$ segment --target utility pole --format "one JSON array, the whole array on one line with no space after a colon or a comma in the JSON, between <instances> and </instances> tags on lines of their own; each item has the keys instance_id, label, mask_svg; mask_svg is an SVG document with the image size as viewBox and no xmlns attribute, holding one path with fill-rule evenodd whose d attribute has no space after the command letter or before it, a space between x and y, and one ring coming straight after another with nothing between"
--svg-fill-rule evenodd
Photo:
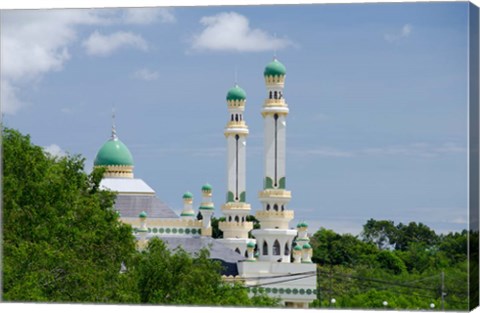
<instances>
[{"instance_id":1,"label":"utility pole","mask_svg":"<svg viewBox=\"0 0 480 313\"><path fill-rule=\"evenodd\" d=\"M446 294L445 292L444 277L445 279L444 271L442 271L441 274L441 311L444 311L444 298Z\"/></svg>"}]
</instances>

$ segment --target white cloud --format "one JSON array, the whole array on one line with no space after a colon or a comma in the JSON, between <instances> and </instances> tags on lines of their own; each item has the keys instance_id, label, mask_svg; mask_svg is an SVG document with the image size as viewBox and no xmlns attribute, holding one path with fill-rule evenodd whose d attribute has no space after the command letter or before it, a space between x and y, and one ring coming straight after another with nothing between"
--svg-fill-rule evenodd
<instances>
[{"instance_id":1,"label":"white cloud","mask_svg":"<svg viewBox=\"0 0 480 313\"><path fill-rule=\"evenodd\" d=\"M57 145L56 144L52 144L44 148L44 151L52 156L57 157L63 157L67 155L67 153Z\"/></svg>"},{"instance_id":2,"label":"white cloud","mask_svg":"<svg viewBox=\"0 0 480 313\"><path fill-rule=\"evenodd\" d=\"M384 35L385 40L391 43L397 43L406 38L409 37L412 32L413 28L410 24L405 24L400 30L400 31L393 33L389 33Z\"/></svg>"},{"instance_id":3,"label":"white cloud","mask_svg":"<svg viewBox=\"0 0 480 313\"><path fill-rule=\"evenodd\" d=\"M153 71L149 69L145 68L143 68L134 72L132 76L133 76L133 78L146 81L150 81L157 80L159 77L159 75L157 71Z\"/></svg>"},{"instance_id":4,"label":"white cloud","mask_svg":"<svg viewBox=\"0 0 480 313\"><path fill-rule=\"evenodd\" d=\"M348 150L331 147L322 146L317 148L301 149L292 149L288 152L296 155L309 156L336 157L352 157L367 156L372 157L395 156L411 157L430 158L439 157L447 155L467 153L467 149L464 147L454 143L445 143L437 145L426 143L410 143L412 144L400 145L392 145L380 147L371 147Z\"/></svg>"},{"instance_id":5,"label":"white cloud","mask_svg":"<svg viewBox=\"0 0 480 313\"><path fill-rule=\"evenodd\" d=\"M172 23L176 22L176 19L172 9L166 8L134 8L123 10L122 19L124 23L129 24L138 24L142 25L154 23L158 21L162 23Z\"/></svg>"},{"instance_id":6,"label":"white cloud","mask_svg":"<svg viewBox=\"0 0 480 313\"><path fill-rule=\"evenodd\" d=\"M15 11L1 11L1 35L2 43L0 48L1 62L1 93L2 113L15 114L21 107L27 105L18 96L19 90L38 81L45 74L52 71L60 71L70 58L69 48L77 39L75 27L79 25L96 25L110 23L99 11L85 10L19 10Z\"/></svg>"},{"instance_id":7,"label":"white cloud","mask_svg":"<svg viewBox=\"0 0 480 313\"><path fill-rule=\"evenodd\" d=\"M129 32L125 32L121 31L113 33L109 35L102 35L100 32L96 31L85 40L84 40L82 44L86 50L87 54L94 56L108 56L117 50L123 48L128 47L145 51L149 49L146 41L139 35Z\"/></svg>"},{"instance_id":8,"label":"white cloud","mask_svg":"<svg viewBox=\"0 0 480 313\"><path fill-rule=\"evenodd\" d=\"M199 22L205 27L201 33L194 36L191 47L195 50L237 51L235 52L255 52L282 49L292 44L289 40L285 39L277 38L260 29L252 29L249 24L249 20L244 16L233 12L225 13L226 12L211 16L203 17Z\"/></svg>"}]
</instances>

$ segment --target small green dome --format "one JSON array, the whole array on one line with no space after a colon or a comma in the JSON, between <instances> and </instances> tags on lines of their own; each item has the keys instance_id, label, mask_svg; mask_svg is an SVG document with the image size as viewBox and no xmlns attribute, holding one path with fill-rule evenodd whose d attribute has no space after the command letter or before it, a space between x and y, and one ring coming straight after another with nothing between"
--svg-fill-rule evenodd
<instances>
[{"instance_id":1,"label":"small green dome","mask_svg":"<svg viewBox=\"0 0 480 313\"><path fill-rule=\"evenodd\" d=\"M299 222L301 223L297 224L297 228L307 228L308 226L309 225L305 222Z\"/></svg>"},{"instance_id":2,"label":"small green dome","mask_svg":"<svg viewBox=\"0 0 480 313\"><path fill-rule=\"evenodd\" d=\"M246 100L246 93L242 88L237 85L236 85L228 91L226 98L227 101L238 100Z\"/></svg>"},{"instance_id":3,"label":"small green dome","mask_svg":"<svg viewBox=\"0 0 480 313\"><path fill-rule=\"evenodd\" d=\"M295 251L301 251L302 249L303 248L299 245L296 245L294 248Z\"/></svg>"},{"instance_id":4,"label":"small green dome","mask_svg":"<svg viewBox=\"0 0 480 313\"><path fill-rule=\"evenodd\" d=\"M192 193L188 192L186 192L185 194L184 192L183 199L192 199L193 197Z\"/></svg>"},{"instance_id":5,"label":"small green dome","mask_svg":"<svg viewBox=\"0 0 480 313\"><path fill-rule=\"evenodd\" d=\"M286 69L284 65L276 59L273 60L273 61L268 64L265 68L264 72L264 76L285 76L286 74Z\"/></svg>"},{"instance_id":6,"label":"small green dome","mask_svg":"<svg viewBox=\"0 0 480 313\"><path fill-rule=\"evenodd\" d=\"M203 185L201 189L203 191L212 191L212 187L211 185L207 183L208 184Z\"/></svg>"},{"instance_id":7,"label":"small green dome","mask_svg":"<svg viewBox=\"0 0 480 313\"><path fill-rule=\"evenodd\" d=\"M303 249L311 249L312 248L310 244L306 243L303 245Z\"/></svg>"},{"instance_id":8,"label":"small green dome","mask_svg":"<svg viewBox=\"0 0 480 313\"><path fill-rule=\"evenodd\" d=\"M98 152L94 161L94 166L108 166L115 165L132 166L134 165L133 158L129 150L126 145L117 138L109 140L102 146Z\"/></svg>"},{"instance_id":9,"label":"small green dome","mask_svg":"<svg viewBox=\"0 0 480 313\"><path fill-rule=\"evenodd\" d=\"M247 245L248 248L255 248L255 243L253 242L249 242Z\"/></svg>"},{"instance_id":10,"label":"small green dome","mask_svg":"<svg viewBox=\"0 0 480 313\"><path fill-rule=\"evenodd\" d=\"M147 217L147 213L144 211L142 211L139 215L140 218L146 218Z\"/></svg>"}]
</instances>

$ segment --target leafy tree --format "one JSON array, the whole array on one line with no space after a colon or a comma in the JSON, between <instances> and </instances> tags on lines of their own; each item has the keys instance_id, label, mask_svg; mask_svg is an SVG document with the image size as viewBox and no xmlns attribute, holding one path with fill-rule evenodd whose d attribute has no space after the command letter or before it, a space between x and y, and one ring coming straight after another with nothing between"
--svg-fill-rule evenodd
<instances>
[{"instance_id":1,"label":"leafy tree","mask_svg":"<svg viewBox=\"0 0 480 313\"><path fill-rule=\"evenodd\" d=\"M224 282L221 277L221 264L209 259L209 254L207 250L201 250L199 254L193 257L181 249L171 252L159 238L150 239L147 247L138 258L134 269L135 275L138 279L138 285L141 303L183 305L229 305L252 306L278 306L278 301L262 295L249 298L247 289L238 284L232 284Z\"/></svg>"},{"instance_id":2,"label":"leafy tree","mask_svg":"<svg viewBox=\"0 0 480 313\"><path fill-rule=\"evenodd\" d=\"M103 302L136 302L136 297L130 291L131 284L119 274L121 262L129 263L135 251L135 243L130 226L119 223L117 214L112 209L115 194L98 189L101 174L100 170L94 170L90 176L83 172L84 160L77 156L57 158L47 154L42 148L32 144L29 137L11 129L3 129L3 298L8 301Z\"/></svg>"},{"instance_id":3,"label":"leafy tree","mask_svg":"<svg viewBox=\"0 0 480 313\"><path fill-rule=\"evenodd\" d=\"M401 223L397 224L397 236L394 241L395 245L395 249L404 251L407 250L410 243L420 243L428 247L430 247L438 243L438 237L435 232L423 223L410 222L407 226Z\"/></svg>"},{"instance_id":4,"label":"leafy tree","mask_svg":"<svg viewBox=\"0 0 480 313\"><path fill-rule=\"evenodd\" d=\"M363 230L361 235L364 241L376 244L379 249L386 249L396 242L397 234L397 230L395 226L393 221L389 221L385 220L378 221L371 219L363 226Z\"/></svg>"}]
</instances>

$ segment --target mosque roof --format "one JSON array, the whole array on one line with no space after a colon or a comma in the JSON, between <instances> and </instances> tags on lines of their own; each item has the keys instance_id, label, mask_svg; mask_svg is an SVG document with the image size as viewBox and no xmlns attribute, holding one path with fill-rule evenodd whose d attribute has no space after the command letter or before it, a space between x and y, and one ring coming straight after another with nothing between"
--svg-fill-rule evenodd
<instances>
[{"instance_id":1,"label":"mosque roof","mask_svg":"<svg viewBox=\"0 0 480 313\"><path fill-rule=\"evenodd\" d=\"M138 218L141 213L145 212L148 218L179 218L177 214L165 203L156 197L155 196L141 195L123 195L119 194L121 195L117 195L115 202L115 210L118 211L122 218Z\"/></svg>"}]
</instances>

